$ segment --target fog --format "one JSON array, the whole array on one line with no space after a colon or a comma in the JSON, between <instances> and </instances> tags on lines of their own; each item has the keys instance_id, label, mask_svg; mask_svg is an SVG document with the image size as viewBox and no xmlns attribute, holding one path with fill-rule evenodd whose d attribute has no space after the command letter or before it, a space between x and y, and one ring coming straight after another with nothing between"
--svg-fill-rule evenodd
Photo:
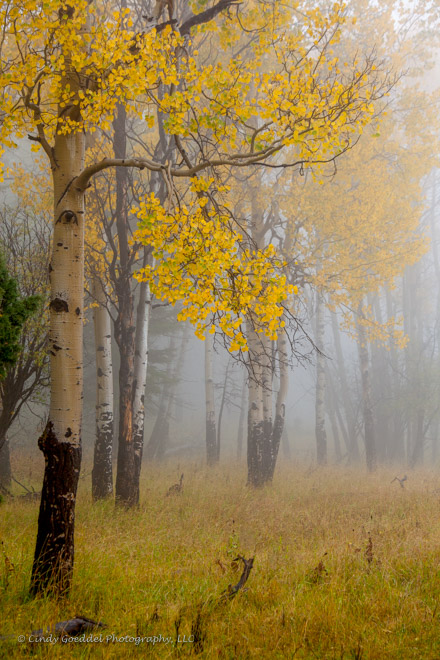
<instances>
[{"instance_id":1,"label":"fog","mask_svg":"<svg viewBox=\"0 0 440 660\"><path fill-rule=\"evenodd\" d=\"M130 434L141 437L138 454L144 462L175 460L248 463L249 475L266 451L273 464L261 481L271 481L278 463L364 465L373 472L379 464L409 466L437 464L440 423L440 175L438 163L440 65L435 33L428 28L437 17L434 4L361 3L365 16L355 2L346 11L339 39L310 47L310 61L316 68L322 106L335 107L317 120L313 113L303 121L314 126L312 143L296 135L284 153L276 147L274 159L249 160L239 168L209 164L212 181L195 196L207 195L192 229L179 214L183 204L196 205L194 192L169 169L223 155L220 136L209 122L193 141L182 131L184 146L172 145L168 133L172 106L157 113L157 130L126 109L123 158L140 145L162 165L146 171L101 172L87 188L87 213L97 221L85 227L84 391L81 431L87 473L96 459L102 406L107 406L106 456L111 465ZM43 270L51 251L36 230L38 217L51 224L50 182L41 157L29 154L27 140L17 131L15 150L6 145L4 160L9 169L2 185L2 252L24 295L42 294L47 308L39 322L48 328L48 290L32 291L32 260ZM25 452L38 457L37 439L50 416L49 365L43 378L6 430L11 454ZM152 193L176 224L171 233L159 240L138 209ZM283 123L266 136L262 116L243 121L236 109L235 130L244 144L273 139ZM297 60L298 90L294 99L280 84L280 118L290 102L297 109L311 100L306 95L308 71ZM192 283L177 300L172 288L178 270L161 271L190 245L197 246L181 267ZM191 266L213 258L217 240L224 258L209 290L201 288L204 275ZM277 97L255 72L261 88L245 92L263 105ZM99 326L106 314L110 329L111 350L99 344ZM214 209L203 242L197 245L205 204ZM103 148L107 134L92 131L87 154ZM27 248L18 248L23 217L30 223ZM144 268L152 268L150 287L132 276ZM295 29L298 35L306 24L306 15L297 11ZM98 363L97 351L108 354L108 372ZM100 397L110 382L114 398L103 403ZM275 50L265 53L265 67L275 66ZM209 113L196 96L194 113ZM30 329L22 339L23 352L29 351ZM222 64L222 49L213 54L213 64ZM214 53L201 41L201 54ZM246 301L246 281L254 299ZM336 83L341 86L335 101L332 96ZM124 413L133 406L124 428ZM144 236L135 234L139 220ZM142 344L142 327L149 342ZM186 244L178 242L187 231ZM194 322L176 320L193 316ZM255 285L261 271L261 288Z\"/></svg>"}]
</instances>

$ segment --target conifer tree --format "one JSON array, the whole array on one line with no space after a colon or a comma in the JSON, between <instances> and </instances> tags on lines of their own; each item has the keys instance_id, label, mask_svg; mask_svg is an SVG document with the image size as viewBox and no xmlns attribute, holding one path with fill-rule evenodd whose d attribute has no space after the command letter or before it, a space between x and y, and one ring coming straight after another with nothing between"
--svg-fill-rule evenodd
<instances>
[{"instance_id":1,"label":"conifer tree","mask_svg":"<svg viewBox=\"0 0 440 660\"><path fill-rule=\"evenodd\" d=\"M4 256L0 254L0 380L5 378L8 368L14 365L19 355L21 348L20 337L23 326L27 319L37 310L40 300L39 296L34 295L23 298L20 295L17 282L9 273L7 269Z\"/></svg>"}]
</instances>

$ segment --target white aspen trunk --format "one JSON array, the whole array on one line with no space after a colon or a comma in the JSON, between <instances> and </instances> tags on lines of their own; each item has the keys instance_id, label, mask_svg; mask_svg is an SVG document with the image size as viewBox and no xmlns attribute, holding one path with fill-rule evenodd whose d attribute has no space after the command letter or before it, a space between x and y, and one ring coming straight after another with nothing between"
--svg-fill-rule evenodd
<instances>
[{"instance_id":1,"label":"white aspen trunk","mask_svg":"<svg viewBox=\"0 0 440 660\"><path fill-rule=\"evenodd\" d=\"M150 438L146 448L146 456L147 460L151 460L159 458L164 452L163 446L166 442L168 436L169 426L167 413L169 404L170 390L173 386L173 366L171 360L167 364L164 385L163 383L159 407L154 426L152 430ZM176 340L174 336L171 336L169 343L168 351L169 355L174 356L176 349Z\"/></svg>"},{"instance_id":2,"label":"white aspen trunk","mask_svg":"<svg viewBox=\"0 0 440 660\"><path fill-rule=\"evenodd\" d=\"M139 485L143 452L144 438L145 407L144 403L147 374L148 360L148 335L151 306L151 299L150 288L148 282L142 282L140 286L140 294L136 318L135 357L134 375L133 422L133 437L135 457L136 477L136 486L138 490L137 500L139 500Z\"/></svg>"},{"instance_id":3,"label":"white aspen trunk","mask_svg":"<svg viewBox=\"0 0 440 660\"><path fill-rule=\"evenodd\" d=\"M215 412L215 401L213 375L213 337L208 330L205 333L205 394L206 416L206 448L207 464L210 466L214 465L218 460L216 427Z\"/></svg>"},{"instance_id":4,"label":"white aspen trunk","mask_svg":"<svg viewBox=\"0 0 440 660\"><path fill-rule=\"evenodd\" d=\"M288 355L287 336L283 331L278 339L278 344L277 348L278 352L279 370L279 388L277 394L275 405L275 417L273 425L271 441L270 468L268 476L269 480L273 479L277 459L281 440L285 431L285 404L287 396L289 383L288 364Z\"/></svg>"},{"instance_id":5,"label":"white aspen trunk","mask_svg":"<svg viewBox=\"0 0 440 660\"><path fill-rule=\"evenodd\" d=\"M249 368L248 395L248 484L257 487L263 486L267 478L266 470L270 453L271 432L272 418L272 397L271 386L272 374L268 367L268 357L264 355L264 350L270 344L263 334L257 333L253 325L253 321L250 317L247 322L247 332ZM249 188L251 209L251 234L257 248L262 248L265 242L264 237L265 231L262 211L258 203L258 197L257 184L253 188Z\"/></svg>"},{"instance_id":6,"label":"white aspen trunk","mask_svg":"<svg viewBox=\"0 0 440 660\"><path fill-rule=\"evenodd\" d=\"M157 454L158 458L162 459L166 452L167 446L169 442L169 436L170 422L172 419L176 401L176 391L180 381L185 357L190 334L188 325L186 325L182 335L178 357L171 375L171 384L167 387L168 399L164 418L165 420L163 441L159 446Z\"/></svg>"},{"instance_id":7,"label":"white aspen trunk","mask_svg":"<svg viewBox=\"0 0 440 660\"><path fill-rule=\"evenodd\" d=\"M399 411L397 406L393 404L393 416L391 437L392 443L392 460L403 464L405 456L405 444L404 440L405 434L405 420L403 415ZM390 370L391 381L390 396L395 403L399 395L400 388L399 377L399 363L396 346L392 338L390 338L388 344L388 352L391 369ZM385 288L386 310L388 318L392 318L396 313L390 289L387 285Z\"/></svg>"},{"instance_id":8,"label":"white aspen trunk","mask_svg":"<svg viewBox=\"0 0 440 660\"><path fill-rule=\"evenodd\" d=\"M367 468L369 472L373 472L377 466L377 455L374 422L371 391L371 378L369 360L369 355L365 330L362 324L358 322L358 341L357 341L361 374L363 413L365 441L366 461ZM359 304L359 315L362 319L362 303Z\"/></svg>"},{"instance_id":9,"label":"white aspen trunk","mask_svg":"<svg viewBox=\"0 0 440 660\"><path fill-rule=\"evenodd\" d=\"M265 482L269 478L271 462L272 446L273 408L272 394L273 392L273 369L271 357L272 343L270 339L262 335L260 339L261 343L261 381L262 404L263 428L263 438L264 436L262 462L263 478Z\"/></svg>"},{"instance_id":10,"label":"white aspen trunk","mask_svg":"<svg viewBox=\"0 0 440 660\"><path fill-rule=\"evenodd\" d=\"M393 385L390 377L388 353L385 347L372 343L371 350L372 382L374 395L374 399L377 403L375 412L376 426L378 430L377 439L377 449L378 459L379 463L390 462L394 459L394 453L392 431L392 406L390 406L390 400L392 396ZM383 318L379 293L377 293L373 296L369 295L369 303L374 310L376 319L379 324L383 326Z\"/></svg>"},{"instance_id":11,"label":"white aspen trunk","mask_svg":"<svg viewBox=\"0 0 440 660\"><path fill-rule=\"evenodd\" d=\"M336 397L334 389L334 384L328 364L325 365L326 385L326 408L328 412L334 442L336 462L341 464L342 458L341 443L336 411L337 404L336 403Z\"/></svg>"},{"instance_id":12,"label":"white aspen trunk","mask_svg":"<svg viewBox=\"0 0 440 660\"><path fill-rule=\"evenodd\" d=\"M407 266L402 278L402 307L404 328L404 333L410 339L404 350L405 364L405 374L407 382L411 382L414 369L415 318L412 313L411 296L411 289L415 284L413 280L414 273L411 267ZM406 460L410 465L416 432L415 425L414 410L413 406L407 406L404 413L406 420Z\"/></svg>"},{"instance_id":13,"label":"white aspen trunk","mask_svg":"<svg viewBox=\"0 0 440 660\"><path fill-rule=\"evenodd\" d=\"M51 297L50 306L50 333L49 338L51 381L49 418L45 429L39 440L39 446L45 457L45 470L38 524L38 530L31 582L32 593L38 593L50 589L58 592L69 590L74 558L74 518L76 493L81 461L81 437L83 382L83 306L84 284L84 190L76 189L74 181L84 168L85 136L82 131L68 136L56 134L54 149L55 164L53 173L54 191L54 219L53 248L50 266Z\"/></svg>"},{"instance_id":14,"label":"white aspen trunk","mask_svg":"<svg viewBox=\"0 0 440 660\"><path fill-rule=\"evenodd\" d=\"M423 376L421 365L424 344L423 329L421 319L423 314L420 305L421 296L420 285L420 262L407 268L407 289L408 303L406 311L408 316L409 342L405 350L408 356L408 368L407 377L415 394L413 406L407 406L411 413L411 419L412 437L409 443L408 462L411 468L419 464L423 464L424 454L425 434L429 424L425 428L425 404L423 396Z\"/></svg>"},{"instance_id":15,"label":"white aspen trunk","mask_svg":"<svg viewBox=\"0 0 440 660\"><path fill-rule=\"evenodd\" d=\"M325 425L325 363L326 359L323 353L324 345L324 308L321 294L317 291L316 300L316 324L315 341L317 349L315 401L315 432L317 452L317 461L318 465L325 465L327 462L327 441Z\"/></svg>"},{"instance_id":16,"label":"white aspen trunk","mask_svg":"<svg viewBox=\"0 0 440 660\"><path fill-rule=\"evenodd\" d=\"M341 388L342 402L345 413L345 417L347 422L347 446L349 462L357 462L359 459L359 450L357 441L356 422L353 405L347 379L341 343L339 326L336 314L331 312L331 318L338 373L339 380ZM342 430L344 428L341 424Z\"/></svg>"},{"instance_id":17,"label":"white aspen trunk","mask_svg":"<svg viewBox=\"0 0 440 660\"><path fill-rule=\"evenodd\" d=\"M92 496L94 501L111 496L113 492L112 463L112 451L114 424L113 376L112 365L111 328L111 320L106 305L107 299L101 280L95 275L92 285L92 291L94 299L98 306L94 308L93 314L95 337L96 365L97 377L96 402L96 433L94 453L94 463L92 473Z\"/></svg>"},{"instance_id":18,"label":"white aspen trunk","mask_svg":"<svg viewBox=\"0 0 440 660\"><path fill-rule=\"evenodd\" d=\"M434 422L432 427L431 436L431 464L434 465L437 463L438 457L438 450L439 428L439 421L437 417Z\"/></svg>"},{"instance_id":19,"label":"white aspen trunk","mask_svg":"<svg viewBox=\"0 0 440 660\"><path fill-rule=\"evenodd\" d=\"M168 400L167 398L168 390L168 385L164 384L162 388L160 403L155 422L149 441L146 446L145 454L146 460L151 461L160 457L164 453L161 447L165 443L168 436L169 427L166 412ZM167 376L172 372L167 369Z\"/></svg>"},{"instance_id":20,"label":"white aspen trunk","mask_svg":"<svg viewBox=\"0 0 440 660\"><path fill-rule=\"evenodd\" d=\"M289 438L285 424L283 426L283 430L281 438L281 442L283 454L283 458L287 461L290 461L292 457L291 452L291 450Z\"/></svg>"},{"instance_id":21,"label":"white aspen trunk","mask_svg":"<svg viewBox=\"0 0 440 660\"><path fill-rule=\"evenodd\" d=\"M189 327L187 324L184 328L179 351L177 359L174 364L169 360L166 372L166 381L163 386L159 409L154 427L152 431L150 439L146 448L146 455L148 460L159 459L163 458L169 438L169 421L171 417L176 395L176 391L183 366L189 337ZM169 354L173 356L176 352L176 340L174 336L170 338L169 350Z\"/></svg>"},{"instance_id":22,"label":"white aspen trunk","mask_svg":"<svg viewBox=\"0 0 440 660\"><path fill-rule=\"evenodd\" d=\"M81 446L81 434L83 383L82 377L83 365L82 341L83 337L84 256L84 192L75 189L71 182L84 168L84 158L85 142L83 133L70 136L58 136L56 142L56 150L59 167L54 173L55 219L52 256L50 266L51 297L50 310L51 394L49 418L52 425L52 431L57 438L67 438L70 445Z\"/></svg>"},{"instance_id":23,"label":"white aspen trunk","mask_svg":"<svg viewBox=\"0 0 440 660\"><path fill-rule=\"evenodd\" d=\"M258 487L264 484L263 469L263 451L264 445L263 422L263 405L261 363L259 357L260 351L259 338L252 326L252 322L248 322L247 327L247 337L249 350L250 370L248 384L248 438L247 442L248 484L255 487Z\"/></svg>"},{"instance_id":24,"label":"white aspen trunk","mask_svg":"<svg viewBox=\"0 0 440 660\"><path fill-rule=\"evenodd\" d=\"M225 371L225 376L223 386L222 395L219 412L217 426L216 454L217 455L216 459L218 462L220 457L221 441L221 435L222 421L224 409L226 401L226 394L228 382L228 375L230 364L229 359Z\"/></svg>"},{"instance_id":25,"label":"white aspen trunk","mask_svg":"<svg viewBox=\"0 0 440 660\"><path fill-rule=\"evenodd\" d=\"M237 433L237 459L240 461L242 457L243 441L244 423L245 419L246 403L246 382L247 384L246 373L243 378L243 382L241 391L240 402L241 400L239 419Z\"/></svg>"}]
</instances>

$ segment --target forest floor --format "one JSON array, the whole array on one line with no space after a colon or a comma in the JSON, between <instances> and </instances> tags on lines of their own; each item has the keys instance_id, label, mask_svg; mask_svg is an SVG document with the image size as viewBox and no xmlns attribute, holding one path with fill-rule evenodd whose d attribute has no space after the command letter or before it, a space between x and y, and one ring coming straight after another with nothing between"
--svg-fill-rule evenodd
<instances>
[{"instance_id":1,"label":"forest floor","mask_svg":"<svg viewBox=\"0 0 440 660\"><path fill-rule=\"evenodd\" d=\"M56 601L48 598L30 599L27 594L36 532L38 501L6 500L0 505L0 635L12 637L0 641L0 658L128 658L141 657L162 658L199 657L243 660L247 658L412 659L440 659L440 471L410 471L404 488L392 478L403 473L388 469L369 476L363 471L330 468L311 470L297 466L280 467L273 485L256 492L245 486L245 466L223 466L209 471L200 464L169 464L145 468L140 508L133 511L116 510L111 502L91 505L89 469L81 480L77 509L75 573L70 599ZM49 639L36 642L30 632L78 615L105 622L106 627L73 642ZM232 599L220 595L239 580L242 568L238 555L256 558L247 583ZM168 487L177 481L182 471L185 475L183 492L166 498ZM16 478L26 479L25 463ZM18 635L24 635L26 642L18 643Z\"/></svg>"}]
</instances>

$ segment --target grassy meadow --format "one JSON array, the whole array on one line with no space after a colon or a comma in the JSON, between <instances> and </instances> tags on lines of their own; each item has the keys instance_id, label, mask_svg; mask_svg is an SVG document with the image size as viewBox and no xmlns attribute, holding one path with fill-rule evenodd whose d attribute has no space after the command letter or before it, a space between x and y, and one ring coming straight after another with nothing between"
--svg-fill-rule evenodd
<instances>
[{"instance_id":1,"label":"grassy meadow","mask_svg":"<svg viewBox=\"0 0 440 660\"><path fill-rule=\"evenodd\" d=\"M171 658L188 657L236 659L256 658L395 659L440 659L440 471L411 472L403 489L398 482L390 483L397 471L385 469L370 477L361 471L332 468L313 470L298 466L281 466L271 487L255 492L245 487L245 466L224 466L208 471L201 463L165 464L144 469L140 509L133 511L116 510L111 501L91 506L89 471L80 482L76 528L76 562L73 588L69 599L57 601L48 598L33 600L27 596L39 503L20 500L4 501L0 506L0 635L11 636L0 641L0 658L76 658ZM98 641L18 643L17 637L77 615L105 622L106 628L92 633ZM233 599L221 598L222 592L239 581L242 567L233 560L239 555L256 558L248 581ZM169 487L185 472L183 493L165 497Z\"/></svg>"}]
</instances>

